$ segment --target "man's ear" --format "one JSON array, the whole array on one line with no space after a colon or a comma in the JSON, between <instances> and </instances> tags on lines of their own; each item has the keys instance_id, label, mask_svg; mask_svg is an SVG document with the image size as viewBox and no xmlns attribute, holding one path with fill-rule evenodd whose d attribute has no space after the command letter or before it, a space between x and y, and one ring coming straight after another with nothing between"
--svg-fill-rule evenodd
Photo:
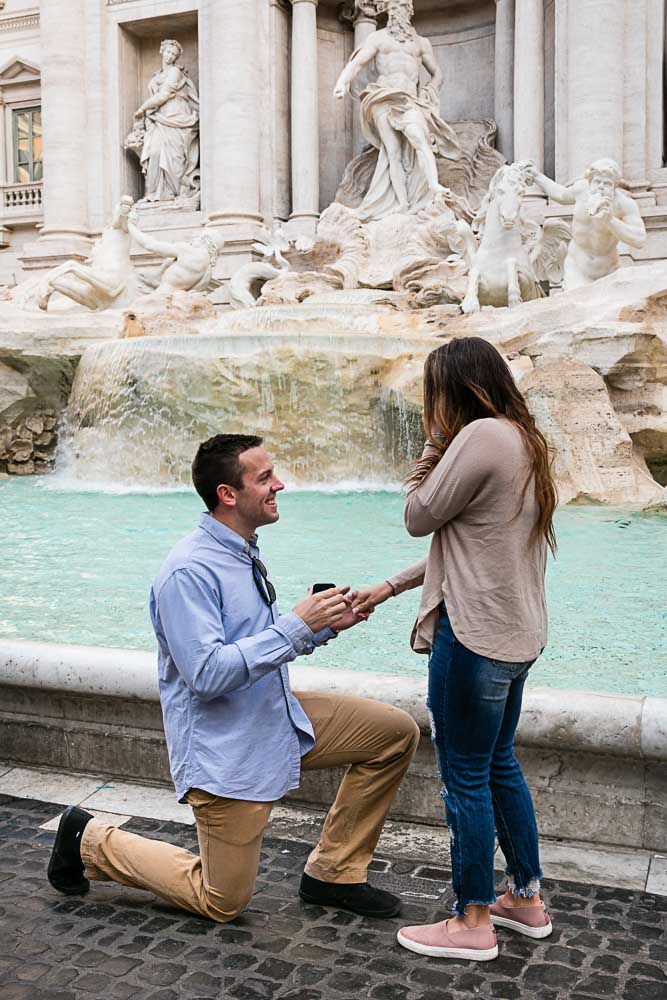
<instances>
[{"instance_id":1,"label":"man's ear","mask_svg":"<svg viewBox=\"0 0 667 1000\"><path fill-rule=\"evenodd\" d=\"M219 504L226 508L235 507L237 502L236 497L236 492L232 487L222 484L217 487L216 493L218 498Z\"/></svg>"}]
</instances>

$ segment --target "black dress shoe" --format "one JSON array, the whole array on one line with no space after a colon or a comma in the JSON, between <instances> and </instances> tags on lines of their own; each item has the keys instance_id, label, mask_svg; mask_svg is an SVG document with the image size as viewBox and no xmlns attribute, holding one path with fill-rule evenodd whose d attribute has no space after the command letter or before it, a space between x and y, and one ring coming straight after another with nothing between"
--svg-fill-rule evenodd
<instances>
[{"instance_id":1,"label":"black dress shoe","mask_svg":"<svg viewBox=\"0 0 667 1000\"><path fill-rule=\"evenodd\" d=\"M384 890L375 887L366 882L349 884L329 883L314 878L305 873L303 873L299 892L300 898L306 902L323 906L330 906L350 911L361 916L383 918L395 917L400 914L402 907L401 900L396 896Z\"/></svg>"},{"instance_id":2,"label":"black dress shoe","mask_svg":"<svg viewBox=\"0 0 667 1000\"><path fill-rule=\"evenodd\" d=\"M84 876L84 867L81 857L81 837L88 822L93 818L91 814L75 806L69 806L61 817L47 871L48 879L54 888L67 895L86 894L90 888L89 880Z\"/></svg>"}]
</instances>

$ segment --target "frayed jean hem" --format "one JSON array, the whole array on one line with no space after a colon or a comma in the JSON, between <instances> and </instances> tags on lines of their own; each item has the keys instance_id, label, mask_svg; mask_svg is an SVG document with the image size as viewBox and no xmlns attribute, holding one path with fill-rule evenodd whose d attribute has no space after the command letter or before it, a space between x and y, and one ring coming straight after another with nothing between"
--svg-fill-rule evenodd
<instances>
[{"instance_id":1,"label":"frayed jean hem","mask_svg":"<svg viewBox=\"0 0 667 1000\"><path fill-rule=\"evenodd\" d=\"M506 871L507 877L507 887L511 894L516 897L529 899L540 893L541 885L540 880L542 876L541 870L539 876L528 880L526 884L520 886L516 884L515 876Z\"/></svg>"}]
</instances>

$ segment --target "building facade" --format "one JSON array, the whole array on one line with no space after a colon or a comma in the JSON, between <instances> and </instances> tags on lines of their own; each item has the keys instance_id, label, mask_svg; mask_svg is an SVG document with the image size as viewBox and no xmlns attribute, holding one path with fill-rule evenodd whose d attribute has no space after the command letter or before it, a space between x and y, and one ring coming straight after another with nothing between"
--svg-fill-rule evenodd
<instances>
[{"instance_id":1,"label":"building facade","mask_svg":"<svg viewBox=\"0 0 667 1000\"><path fill-rule=\"evenodd\" d=\"M3 150L0 165L0 284L11 284L70 257L84 259L122 194L143 199L147 182L137 150L127 147L137 110L159 84L162 40L175 39L198 113L198 197L139 203L140 228L174 238L191 236L205 226L218 228L225 240L216 275L224 281L247 259L264 224L291 219L294 228L312 232L319 213L333 201L347 165L363 144L354 99L335 100L334 84L357 44L382 21L382 0L109 0L8 0L0 5L0 96ZM507 159L532 159L549 175L564 183L580 177L588 164L601 156L616 159L645 219L650 239L634 260L667 258L667 162L665 150L665 0L415 0L415 28L431 40L445 80L441 95L441 115L448 121L493 119L497 124L497 147ZM137 247L136 262L151 267L151 254ZM563 208L543 205L547 212L563 215Z\"/></svg>"}]
</instances>

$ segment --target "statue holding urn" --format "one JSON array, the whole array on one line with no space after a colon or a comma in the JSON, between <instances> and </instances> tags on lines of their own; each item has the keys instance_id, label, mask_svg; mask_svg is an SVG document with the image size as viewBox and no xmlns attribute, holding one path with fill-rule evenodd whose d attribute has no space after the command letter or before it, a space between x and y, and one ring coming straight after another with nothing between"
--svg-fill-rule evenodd
<instances>
[{"instance_id":1,"label":"statue holding urn","mask_svg":"<svg viewBox=\"0 0 667 1000\"><path fill-rule=\"evenodd\" d=\"M148 97L135 112L135 123L125 142L125 148L133 150L139 157L145 180L145 191L143 203L175 203L194 209L199 208L200 182L199 157L199 97L195 86L184 67L177 63L184 52L179 42L173 39L166 39L161 44L162 67L150 80Z\"/></svg>"}]
</instances>

